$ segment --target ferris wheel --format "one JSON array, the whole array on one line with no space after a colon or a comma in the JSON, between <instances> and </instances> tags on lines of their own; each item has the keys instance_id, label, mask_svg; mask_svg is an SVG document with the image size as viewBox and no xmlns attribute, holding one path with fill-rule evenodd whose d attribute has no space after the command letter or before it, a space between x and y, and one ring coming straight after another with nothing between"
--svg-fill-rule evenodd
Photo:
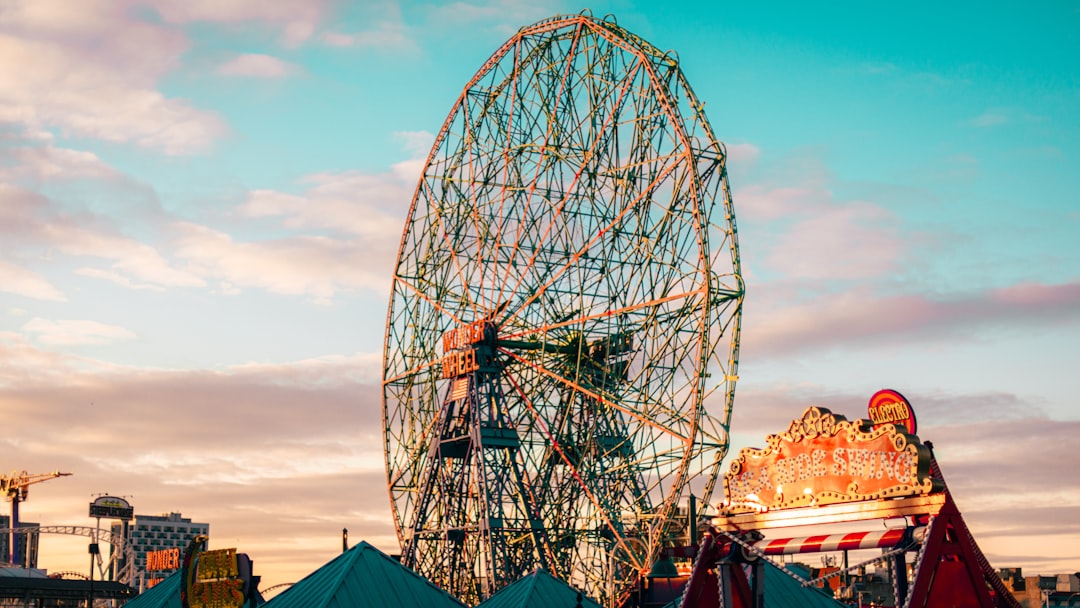
<instances>
[{"instance_id":1,"label":"ferris wheel","mask_svg":"<svg viewBox=\"0 0 1080 608\"><path fill-rule=\"evenodd\" d=\"M707 501L726 447L736 370L743 289L733 211L725 168L726 155L672 54L663 53L610 20L581 15L550 18L522 29L494 53L466 85L435 140L413 198L394 273L384 349L384 433L389 492L404 563L469 604L477 602L539 566L607 605L614 605L651 566L671 528L677 505L692 491Z\"/></svg>"}]
</instances>

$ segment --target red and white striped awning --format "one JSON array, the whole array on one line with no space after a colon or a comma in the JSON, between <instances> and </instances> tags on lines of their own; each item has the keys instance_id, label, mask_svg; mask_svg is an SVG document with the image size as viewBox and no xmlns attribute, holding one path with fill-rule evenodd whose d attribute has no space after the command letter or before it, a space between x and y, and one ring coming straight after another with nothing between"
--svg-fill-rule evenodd
<instances>
[{"instance_id":1,"label":"red and white striped awning","mask_svg":"<svg viewBox=\"0 0 1080 608\"><path fill-rule=\"evenodd\" d=\"M907 529L902 528L871 532L862 532L769 540L755 546L767 555L791 554L894 547L904 540ZM913 530L914 538L920 541L926 528L921 526Z\"/></svg>"}]
</instances>

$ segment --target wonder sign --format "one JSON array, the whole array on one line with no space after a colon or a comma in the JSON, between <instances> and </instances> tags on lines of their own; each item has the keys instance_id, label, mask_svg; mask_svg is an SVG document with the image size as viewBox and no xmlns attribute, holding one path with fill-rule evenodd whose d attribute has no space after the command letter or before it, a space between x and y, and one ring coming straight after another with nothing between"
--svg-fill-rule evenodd
<instances>
[{"instance_id":1,"label":"wonder sign","mask_svg":"<svg viewBox=\"0 0 1080 608\"><path fill-rule=\"evenodd\" d=\"M767 449L743 448L724 479L726 494L724 509L727 513L752 512L928 494L935 490L929 475L930 452L915 436L907 434L893 423L875 427L870 420L849 421L825 408L809 407L801 418L792 422L786 432L766 437Z\"/></svg>"}]
</instances>

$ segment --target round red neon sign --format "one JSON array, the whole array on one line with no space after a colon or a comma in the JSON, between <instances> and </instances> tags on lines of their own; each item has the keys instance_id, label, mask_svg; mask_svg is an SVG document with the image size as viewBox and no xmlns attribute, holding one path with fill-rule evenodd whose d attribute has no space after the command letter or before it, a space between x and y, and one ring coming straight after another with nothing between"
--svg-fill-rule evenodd
<instances>
[{"instance_id":1,"label":"round red neon sign","mask_svg":"<svg viewBox=\"0 0 1080 608\"><path fill-rule=\"evenodd\" d=\"M899 392L889 389L882 389L874 394L870 399L868 405L868 415L875 426L886 424L893 424L903 426L908 434L915 435L917 428L915 414L909 402Z\"/></svg>"}]
</instances>

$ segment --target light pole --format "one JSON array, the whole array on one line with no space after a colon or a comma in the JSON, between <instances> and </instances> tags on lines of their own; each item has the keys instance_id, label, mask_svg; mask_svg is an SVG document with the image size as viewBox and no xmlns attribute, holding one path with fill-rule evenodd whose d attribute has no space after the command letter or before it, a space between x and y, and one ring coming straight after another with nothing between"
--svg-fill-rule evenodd
<instances>
[{"instance_id":1,"label":"light pole","mask_svg":"<svg viewBox=\"0 0 1080 608\"><path fill-rule=\"evenodd\" d=\"M90 557L90 572L89 585L88 608L93 608L94 600L94 566L95 558L99 552L99 546L97 542L91 542L89 545L88 550Z\"/></svg>"}]
</instances>

